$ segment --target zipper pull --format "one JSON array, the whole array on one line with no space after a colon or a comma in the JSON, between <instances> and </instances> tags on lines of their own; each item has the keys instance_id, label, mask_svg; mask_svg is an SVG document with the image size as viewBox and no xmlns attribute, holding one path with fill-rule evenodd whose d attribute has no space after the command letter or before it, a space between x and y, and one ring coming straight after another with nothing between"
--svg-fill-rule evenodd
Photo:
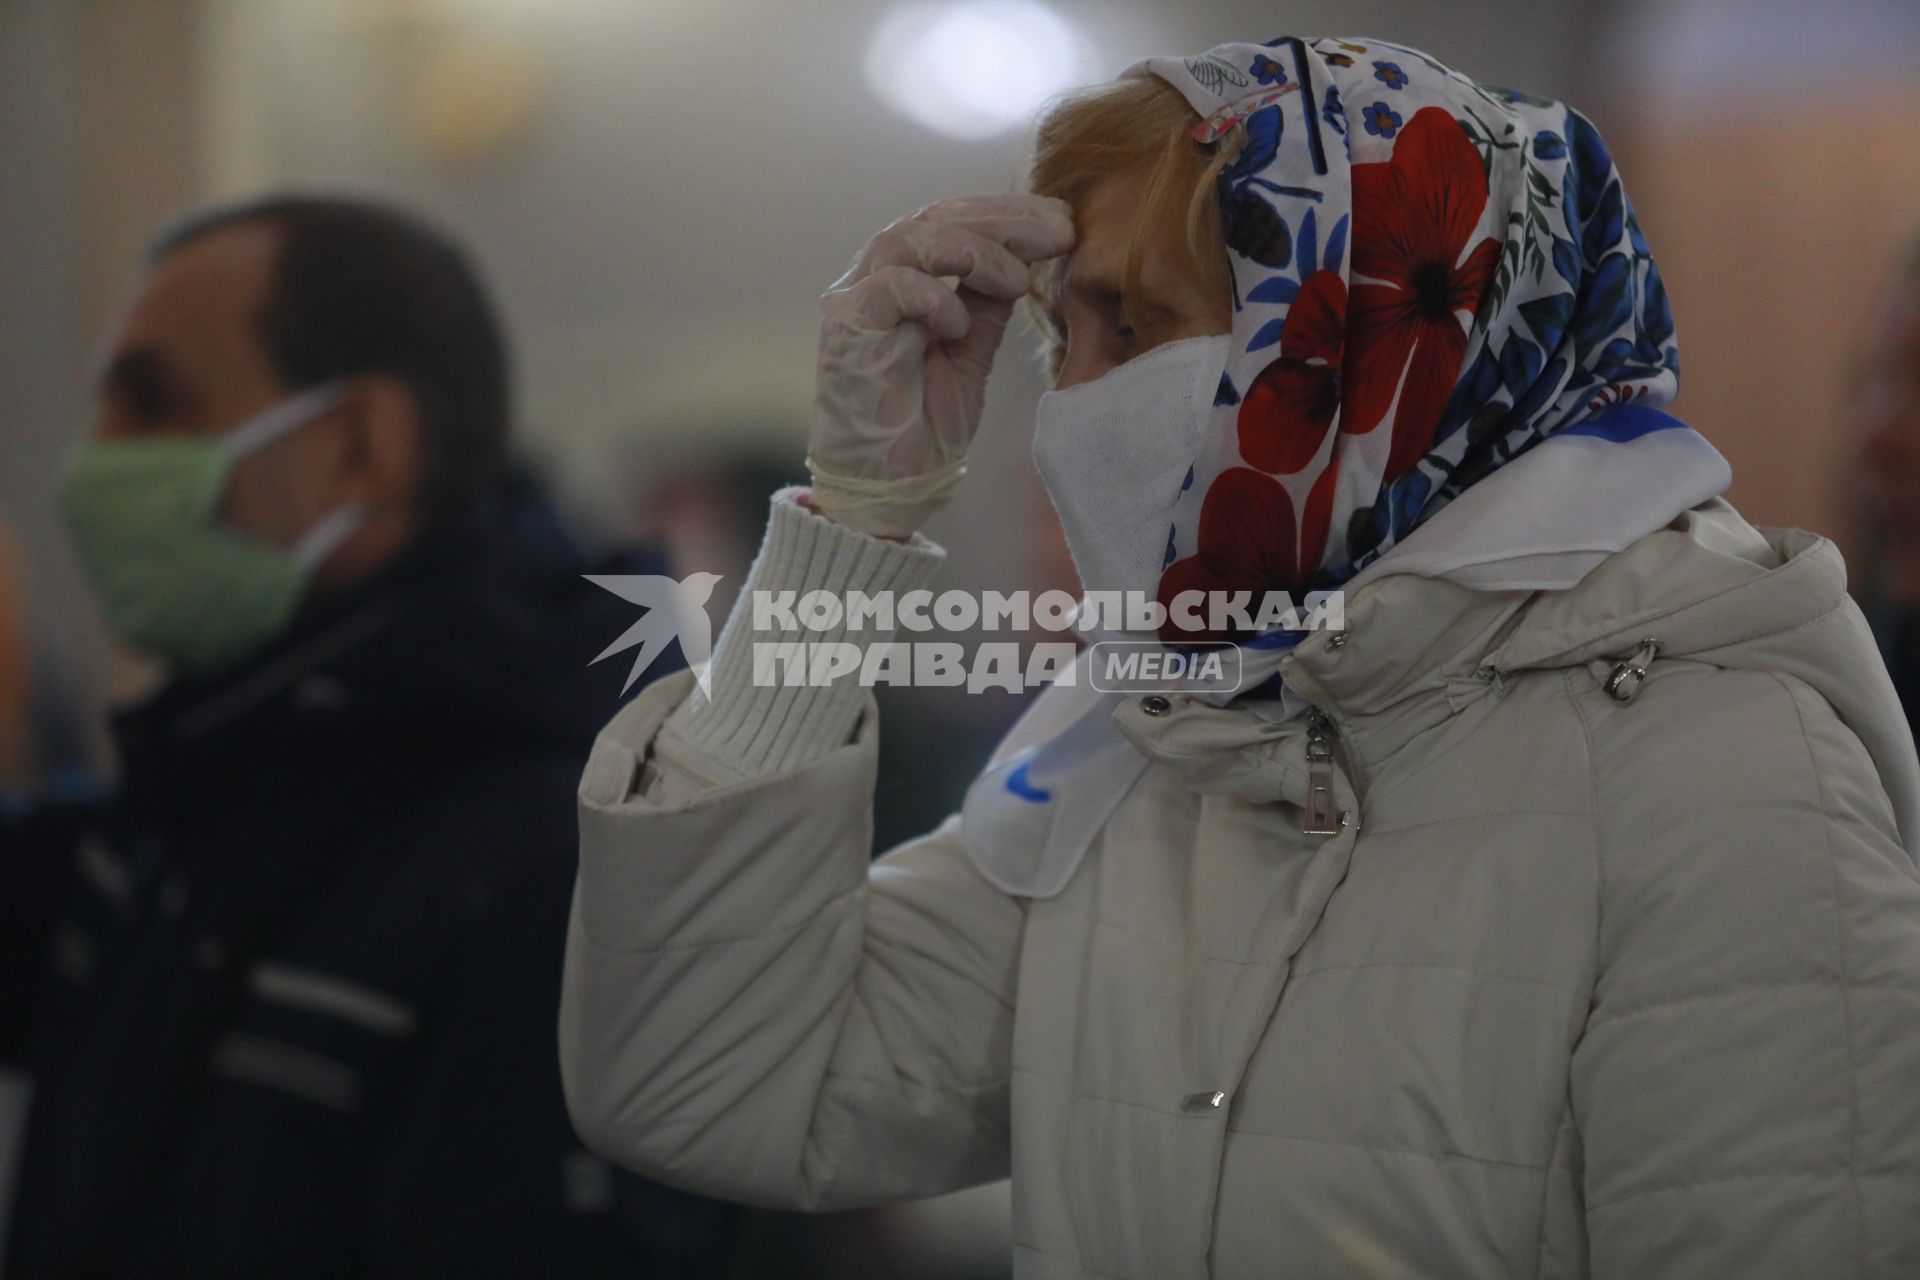
<instances>
[{"instance_id":1,"label":"zipper pull","mask_svg":"<svg viewBox=\"0 0 1920 1280\"><path fill-rule=\"evenodd\" d=\"M1308 711L1306 754L1308 769L1308 787L1302 827L1303 834L1322 836L1337 835L1341 829L1338 815L1335 811L1332 740L1335 731L1328 717L1317 707Z\"/></svg>"}]
</instances>

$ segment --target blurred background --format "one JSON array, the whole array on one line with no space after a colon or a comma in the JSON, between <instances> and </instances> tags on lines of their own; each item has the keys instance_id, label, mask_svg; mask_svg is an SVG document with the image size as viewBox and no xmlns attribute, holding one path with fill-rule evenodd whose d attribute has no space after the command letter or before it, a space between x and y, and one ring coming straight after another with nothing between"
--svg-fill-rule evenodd
<instances>
[{"instance_id":1,"label":"blurred background","mask_svg":"<svg viewBox=\"0 0 1920 1280\"><path fill-rule=\"evenodd\" d=\"M522 446L590 537L655 540L680 573L706 568L737 584L755 545L766 492L801 475L817 298L875 229L935 198L1018 185L1027 146L1022 126L1044 94L1112 74L1135 57L1289 33L1376 36L1420 47L1479 79L1575 101L1610 139L1670 287L1684 365L1678 409L1733 461L1733 500L1750 519L1852 538L1850 392L1891 264L1920 221L1920 12L1911 0L1483 0L1460 6L1396 0L1184 0L1180 5L1074 0L902 4L873 0L0 0L0 689L0 783L106 767L99 712L150 678L107 645L54 520L51 476L90 418L90 364L148 237L167 218L205 201L279 187L377 194L416 208L469 244L491 283L515 344ZM1017 327L994 381L972 480L929 532L950 549L949 586L1070 586L1070 572L1027 457L1032 403L1044 385ZM1016 704L925 689L893 696L879 821L884 840L911 834L948 809ZM990 1190L956 1205L886 1219L903 1275L995 1275L1006 1254L1001 1193Z\"/></svg>"}]
</instances>

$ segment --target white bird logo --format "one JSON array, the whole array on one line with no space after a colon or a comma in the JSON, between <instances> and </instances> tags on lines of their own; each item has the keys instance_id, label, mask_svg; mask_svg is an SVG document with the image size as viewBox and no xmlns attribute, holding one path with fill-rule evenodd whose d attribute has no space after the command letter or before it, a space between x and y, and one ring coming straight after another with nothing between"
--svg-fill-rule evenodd
<instances>
[{"instance_id":1,"label":"white bird logo","mask_svg":"<svg viewBox=\"0 0 1920 1280\"><path fill-rule=\"evenodd\" d=\"M648 610L589 664L596 663L616 653L639 646L622 693L628 691L671 641L678 638L684 657L693 671L702 694L710 698L708 662L711 644L710 622L704 608L722 575L698 571L681 580L659 575L583 575L591 582L636 605Z\"/></svg>"}]
</instances>

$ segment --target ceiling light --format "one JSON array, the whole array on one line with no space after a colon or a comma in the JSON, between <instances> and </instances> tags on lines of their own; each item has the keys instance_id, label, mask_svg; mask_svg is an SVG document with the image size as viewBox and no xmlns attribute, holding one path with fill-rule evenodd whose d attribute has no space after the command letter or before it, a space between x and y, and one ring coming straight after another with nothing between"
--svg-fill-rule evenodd
<instances>
[{"instance_id":1,"label":"ceiling light","mask_svg":"<svg viewBox=\"0 0 1920 1280\"><path fill-rule=\"evenodd\" d=\"M868 49L865 72L874 91L893 110L940 134L961 139L987 138L1029 122L1043 101L1085 79L1090 59L1086 45L1066 20L1036 0L966 0L956 3L906 5L891 11L880 24Z\"/></svg>"}]
</instances>

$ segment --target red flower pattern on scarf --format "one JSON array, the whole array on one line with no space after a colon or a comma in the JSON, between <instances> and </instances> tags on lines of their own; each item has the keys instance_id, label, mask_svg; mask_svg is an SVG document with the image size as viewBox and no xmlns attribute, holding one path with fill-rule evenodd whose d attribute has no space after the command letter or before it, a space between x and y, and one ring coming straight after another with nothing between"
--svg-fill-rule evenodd
<instances>
[{"instance_id":1,"label":"red flower pattern on scarf","mask_svg":"<svg viewBox=\"0 0 1920 1280\"><path fill-rule=\"evenodd\" d=\"M1383 481L1390 484L1429 450L1464 363L1469 338L1461 316L1473 317L1493 279L1503 245L1491 236L1468 248L1488 203L1487 178L1478 153L1451 113L1435 106L1420 110L1400 132L1390 161L1352 166L1354 234L1343 431L1366 435L1392 413L1390 450Z\"/></svg>"},{"instance_id":2,"label":"red flower pattern on scarf","mask_svg":"<svg viewBox=\"0 0 1920 1280\"><path fill-rule=\"evenodd\" d=\"M1346 283L1336 271L1320 271L1307 279L1290 307L1283 325L1279 356L1261 370L1243 398L1237 417L1238 444L1243 458L1254 467L1272 474L1293 474L1307 467L1318 453L1340 409L1348 295Z\"/></svg>"},{"instance_id":3,"label":"red flower pattern on scarf","mask_svg":"<svg viewBox=\"0 0 1920 1280\"><path fill-rule=\"evenodd\" d=\"M1319 566L1326 546L1337 465L1331 463L1309 492L1304 522L1296 521L1293 503L1285 489L1273 478L1246 467L1233 467L1217 477L1205 495L1197 532L1198 552L1170 565L1160 579L1158 600L1170 610L1181 591L1253 593L1250 608L1256 612L1266 592L1293 590ZM1246 639L1230 631L1183 631L1171 614L1161 631L1163 641L1184 643ZM1204 622L1209 605L1203 603L1198 612Z\"/></svg>"},{"instance_id":4,"label":"red flower pattern on scarf","mask_svg":"<svg viewBox=\"0 0 1920 1280\"><path fill-rule=\"evenodd\" d=\"M1168 608L1182 591L1253 592L1255 607L1266 591L1301 591L1319 567L1330 536L1339 454L1329 457L1300 512L1274 475L1296 475L1313 464L1337 418L1340 432L1363 436L1389 422L1390 442L1382 485L1393 483L1428 451L1466 360L1468 324L1493 281L1503 244L1495 237L1472 241L1488 202L1487 176L1477 152L1449 111L1429 106L1401 128L1390 160L1352 166L1353 236L1350 291L1337 271L1318 272L1303 282L1282 326L1279 355L1251 383L1235 418L1238 446L1245 463L1218 474L1205 493L1196 532L1197 552L1168 566L1160 581L1159 598ZM1161 636L1171 642L1244 639L1231 634L1182 632L1170 616Z\"/></svg>"}]
</instances>

